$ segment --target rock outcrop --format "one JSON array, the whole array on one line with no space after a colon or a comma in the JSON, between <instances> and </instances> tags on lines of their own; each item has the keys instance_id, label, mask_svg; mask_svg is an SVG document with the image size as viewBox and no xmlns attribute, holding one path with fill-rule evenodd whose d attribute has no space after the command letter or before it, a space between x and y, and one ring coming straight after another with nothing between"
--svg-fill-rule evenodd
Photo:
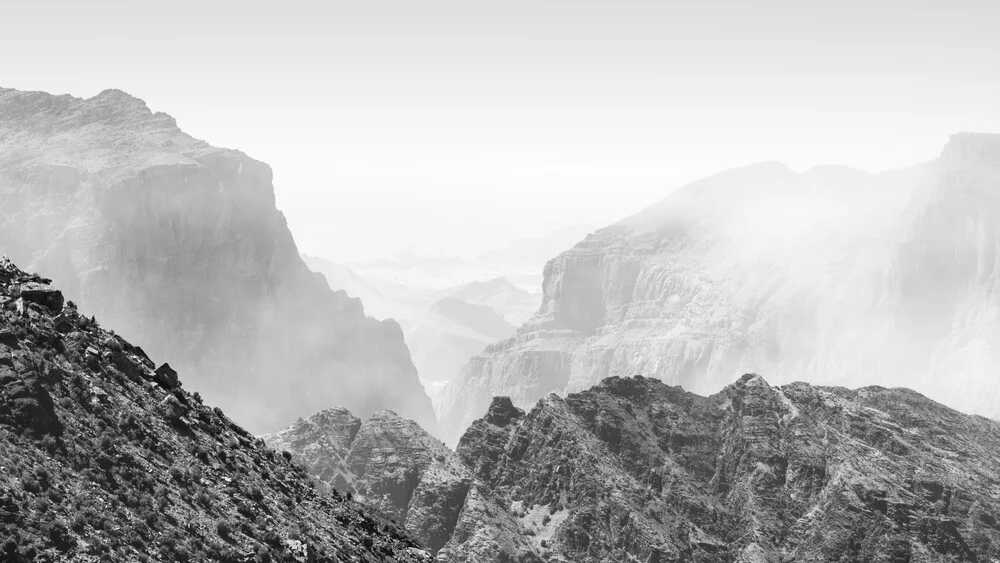
<instances>
[{"instance_id":1,"label":"rock outcrop","mask_svg":"<svg viewBox=\"0 0 1000 563\"><path fill-rule=\"evenodd\" d=\"M525 415L511 409L509 401L495 401L489 415L473 424L459 442L458 455L512 513L546 560L593 561L684 561L761 563L779 561L990 561L1000 556L1000 505L997 477L1000 473L1000 423L956 412L907 389L819 387L798 383L775 387L750 373L716 394L705 398L650 378L609 378L587 391L562 397L550 393Z\"/></svg>"},{"instance_id":2,"label":"rock outcrop","mask_svg":"<svg viewBox=\"0 0 1000 563\"><path fill-rule=\"evenodd\" d=\"M354 499L378 511L404 526L439 561L525 562L540 561L536 548L514 517L451 451L412 421L388 411L377 413L362 421L340 407L320 412L280 432L264 436L265 441L276 450L289 452L315 476L334 490L350 493Z\"/></svg>"},{"instance_id":3,"label":"rock outcrop","mask_svg":"<svg viewBox=\"0 0 1000 563\"><path fill-rule=\"evenodd\" d=\"M276 209L270 167L237 151L216 148L183 133L169 115L151 112L143 101L111 89L89 99L0 89L0 251L25 267L49 274L67 295L119 333L142 345L155 357L168 357L189 384L254 431L271 431L332 404L344 404L362 415L390 407L432 429L436 426L430 403L419 382L398 324L367 318L361 302L333 290L303 263L281 212ZM25 300L46 299L44 293L25 287Z\"/></svg>"},{"instance_id":4,"label":"rock outcrop","mask_svg":"<svg viewBox=\"0 0 1000 563\"><path fill-rule=\"evenodd\" d=\"M909 386L953 407L990 416L1000 415L994 366L1000 362L1000 347L992 336L1000 331L1000 261L996 260L1000 234L1000 135L956 134L935 161L877 175L830 165L797 173L778 163L766 163L725 172L679 189L657 205L591 235L546 264L543 302L537 315L510 338L475 356L434 399L445 441L452 444L496 395L510 396L517 407L528 407L549 392L564 393L587 389L606 377L642 373L704 394L716 390L747 370L768 373L776 383L796 378L820 384Z\"/></svg>"},{"instance_id":5,"label":"rock outcrop","mask_svg":"<svg viewBox=\"0 0 1000 563\"><path fill-rule=\"evenodd\" d=\"M36 561L149 561L414 562L432 560L407 534L384 518L338 495L318 492L302 467L274 452L227 417L221 409L206 406L198 394L185 391L180 380L169 386L160 385L153 362L142 351L69 305L54 307L63 298L46 281L22 272L5 259L0 262L0 504L0 560L13 563ZM45 289L27 296L24 287Z\"/></svg>"}]
</instances>

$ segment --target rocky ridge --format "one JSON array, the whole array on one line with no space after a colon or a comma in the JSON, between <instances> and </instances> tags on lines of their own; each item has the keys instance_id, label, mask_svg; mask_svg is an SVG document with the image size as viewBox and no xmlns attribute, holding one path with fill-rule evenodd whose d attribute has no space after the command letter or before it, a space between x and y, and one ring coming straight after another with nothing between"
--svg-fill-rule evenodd
<instances>
[{"instance_id":1,"label":"rocky ridge","mask_svg":"<svg viewBox=\"0 0 1000 563\"><path fill-rule=\"evenodd\" d=\"M191 385L255 432L271 431L332 404L344 404L362 415L389 407L433 429L436 423L428 397L423 392L397 322L369 319L360 301L330 290L322 277L310 271L302 261L282 213L276 209L271 168L238 151L217 148L184 133L168 114L151 112L144 102L121 91L108 90L88 99L0 88L0 251L26 268L47 272L70 298L156 357L169 357Z\"/></svg>"},{"instance_id":2,"label":"rocky ridge","mask_svg":"<svg viewBox=\"0 0 1000 563\"><path fill-rule=\"evenodd\" d=\"M996 378L990 375L1000 359L1000 348L990 336L1000 331L1000 261L996 260L1000 234L1000 136L966 133L953 136L936 160L906 169L874 174L830 165L797 173L776 162L726 171L684 187L642 212L593 234L546 264L543 301L538 313L511 338L494 344L470 361L434 399L443 436L449 444L501 394L525 409L550 392L565 393L587 389L606 377L641 373L702 393L712 392L748 370L767 374L779 384L797 379L822 384L909 386L961 410L992 416L1000 414Z\"/></svg>"},{"instance_id":3,"label":"rocky ridge","mask_svg":"<svg viewBox=\"0 0 1000 563\"><path fill-rule=\"evenodd\" d=\"M818 387L800 383L772 387L759 376L748 374L716 394L705 398L650 378L608 378L590 390L562 397L550 393L525 415L505 399L495 399L487 416L475 422L460 440L457 454L513 513L545 558L578 561L688 561L758 563L788 561L990 561L1000 556L1000 423L956 412L907 389Z\"/></svg>"},{"instance_id":4,"label":"rocky ridge","mask_svg":"<svg viewBox=\"0 0 1000 563\"><path fill-rule=\"evenodd\" d=\"M300 420L287 429L262 437L275 450L290 452L294 460L303 463L310 472L330 488L351 495L354 500L371 507L399 523L440 561L524 562L540 561L537 550L515 518L459 459L457 455L413 422L388 411L376 413L363 421L342 408L333 408Z\"/></svg>"},{"instance_id":5,"label":"rocky ridge","mask_svg":"<svg viewBox=\"0 0 1000 563\"><path fill-rule=\"evenodd\" d=\"M199 395L185 390L177 373L167 364L156 366L145 352L83 314L45 279L20 271L4 258L0 263L0 559L14 563L33 561L429 561L429 555L391 522L334 493L319 493L302 467L270 449L218 410L205 405Z\"/></svg>"}]
</instances>

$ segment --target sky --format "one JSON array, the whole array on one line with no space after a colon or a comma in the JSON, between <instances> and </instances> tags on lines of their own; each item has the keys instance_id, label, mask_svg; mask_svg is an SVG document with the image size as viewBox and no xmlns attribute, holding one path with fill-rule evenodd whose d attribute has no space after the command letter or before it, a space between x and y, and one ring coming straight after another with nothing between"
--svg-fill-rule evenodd
<instances>
[{"instance_id":1,"label":"sky","mask_svg":"<svg viewBox=\"0 0 1000 563\"><path fill-rule=\"evenodd\" d=\"M423 254L471 257L523 237L536 236L574 224L607 225L652 204L682 184L731 167L776 159L798 170L826 164L842 164L876 172L934 159L951 133L970 130L1000 133L1000 2L895 0L630 1L384 1L72 1L32 0L5 4L0 29L0 86L90 97L107 88L120 88L175 117L182 130L216 145L239 149L273 166L277 199L302 251L343 262L366 260L408 250Z\"/></svg>"}]
</instances>

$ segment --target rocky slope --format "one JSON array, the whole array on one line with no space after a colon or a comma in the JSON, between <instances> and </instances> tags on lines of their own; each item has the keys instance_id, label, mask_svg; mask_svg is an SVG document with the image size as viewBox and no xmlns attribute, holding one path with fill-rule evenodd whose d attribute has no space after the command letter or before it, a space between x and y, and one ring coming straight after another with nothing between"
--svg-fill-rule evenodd
<instances>
[{"instance_id":1,"label":"rocky slope","mask_svg":"<svg viewBox=\"0 0 1000 563\"><path fill-rule=\"evenodd\" d=\"M1000 262L996 259L1000 230L1000 135L960 134L953 137L935 162L876 175L840 167L821 167L799 173L773 162L725 172L684 187L645 211L593 234L546 264L542 309L517 334L472 359L434 400L447 442L453 443L496 395L509 395L517 406L527 407L548 393L585 390L607 376L641 373L700 392L714 391L744 371L768 372L777 383L799 378L814 383L905 385L966 411L1000 416L996 378L991 375L1000 358L996 336L1000 331Z\"/></svg>"},{"instance_id":2,"label":"rocky slope","mask_svg":"<svg viewBox=\"0 0 1000 563\"><path fill-rule=\"evenodd\" d=\"M647 377L609 378L587 391L562 397L551 393L526 414L504 398L495 399L487 417L475 422L459 442L458 455L512 512L545 558L578 561L689 561L759 563L785 561L988 561L1000 558L1000 423L958 413L907 389L818 387L798 382L775 388L756 375L746 375L719 393L705 398Z\"/></svg>"},{"instance_id":3,"label":"rocky slope","mask_svg":"<svg viewBox=\"0 0 1000 563\"><path fill-rule=\"evenodd\" d=\"M423 392L396 322L368 319L360 301L333 291L303 264L282 213L275 208L271 168L237 151L216 148L183 133L169 115L151 112L141 100L111 89L89 99L0 89L0 251L30 269L47 272L73 300L157 357L170 357L191 385L254 431L270 431L332 404L342 404L363 415L390 407L432 429L436 425L428 397Z\"/></svg>"},{"instance_id":4,"label":"rocky slope","mask_svg":"<svg viewBox=\"0 0 1000 563\"><path fill-rule=\"evenodd\" d=\"M451 451L412 421L404 419L389 411L377 413L362 421L343 408L322 411L280 432L264 436L266 443L277 450L289 452L314 475L331 489L348 493L356 500L374 508L403 525L424 547L436 555L437 561L517 562L540 561L536 548L514 517Z\"/></svg>"},{"instance_id":5,"label":"rocky slope","mask_svg":"<svg viewBox=\"0 0 1000 563\"><path fill-rule=\"evenodd\" d=\"M186 392L169 364L156 366L144 352L87 317L43 279L20 271L5 259L0 262L0 560L12 562L47 561L429 561L431 557L389 521L335 494L318 493L305 471L229 420L222 410L204 405L199 394Z\"/></svg>"}]
</instances>

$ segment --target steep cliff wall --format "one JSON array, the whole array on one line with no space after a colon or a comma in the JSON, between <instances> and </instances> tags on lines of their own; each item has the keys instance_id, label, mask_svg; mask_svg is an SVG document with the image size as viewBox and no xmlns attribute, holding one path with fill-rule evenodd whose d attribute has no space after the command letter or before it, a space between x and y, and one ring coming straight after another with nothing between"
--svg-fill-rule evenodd
<instances>
[{"instance_id":1,"label":"steep cliff wall","mask_svg":"<svg viewBox=\"0 0 1000 563\"><path fill-rule=\"evenodd\" d=\"M936 162L876 175L840 167L821 167L798 173L772 162L725 172L680 189L660 203L591 236L547 263L543 299L539 313L513 336L474 358L435 400L446 441L453 442L495 395L508 395L521 407L528 406L547 393L582 390L609 376L642 373L700 392L713 392L744 371L761 371L781 383L793 376L817 383L908 385L959 408L990 415L1000 414L992 368L999 359L995 336L1000 329L995 249L1000 230L1000 177L996 135L961 134L954 136Z\"/></svg>"},{"instance_id":2,"label":"steep cliff wall","mask_svg":"<svg viewBox=\"0 0 1000 563\"><path fill-rule=\"evenodd\" d=\"M275 208L271 168L237 151L216 148L183 133L169 115L151 112L142 101L113 89L86 100L42 93L0 90L0 251L29 268L47 272L71 298L103 319L104 323L157 356L170 358L187 376L188 384L254 431L274 430L310 412L340 404L363 414L390 407L434 429L435 420L396 322L368 319L360 301L332 290L301 261L283 214Z\"/></svg>"}]
</instances>

